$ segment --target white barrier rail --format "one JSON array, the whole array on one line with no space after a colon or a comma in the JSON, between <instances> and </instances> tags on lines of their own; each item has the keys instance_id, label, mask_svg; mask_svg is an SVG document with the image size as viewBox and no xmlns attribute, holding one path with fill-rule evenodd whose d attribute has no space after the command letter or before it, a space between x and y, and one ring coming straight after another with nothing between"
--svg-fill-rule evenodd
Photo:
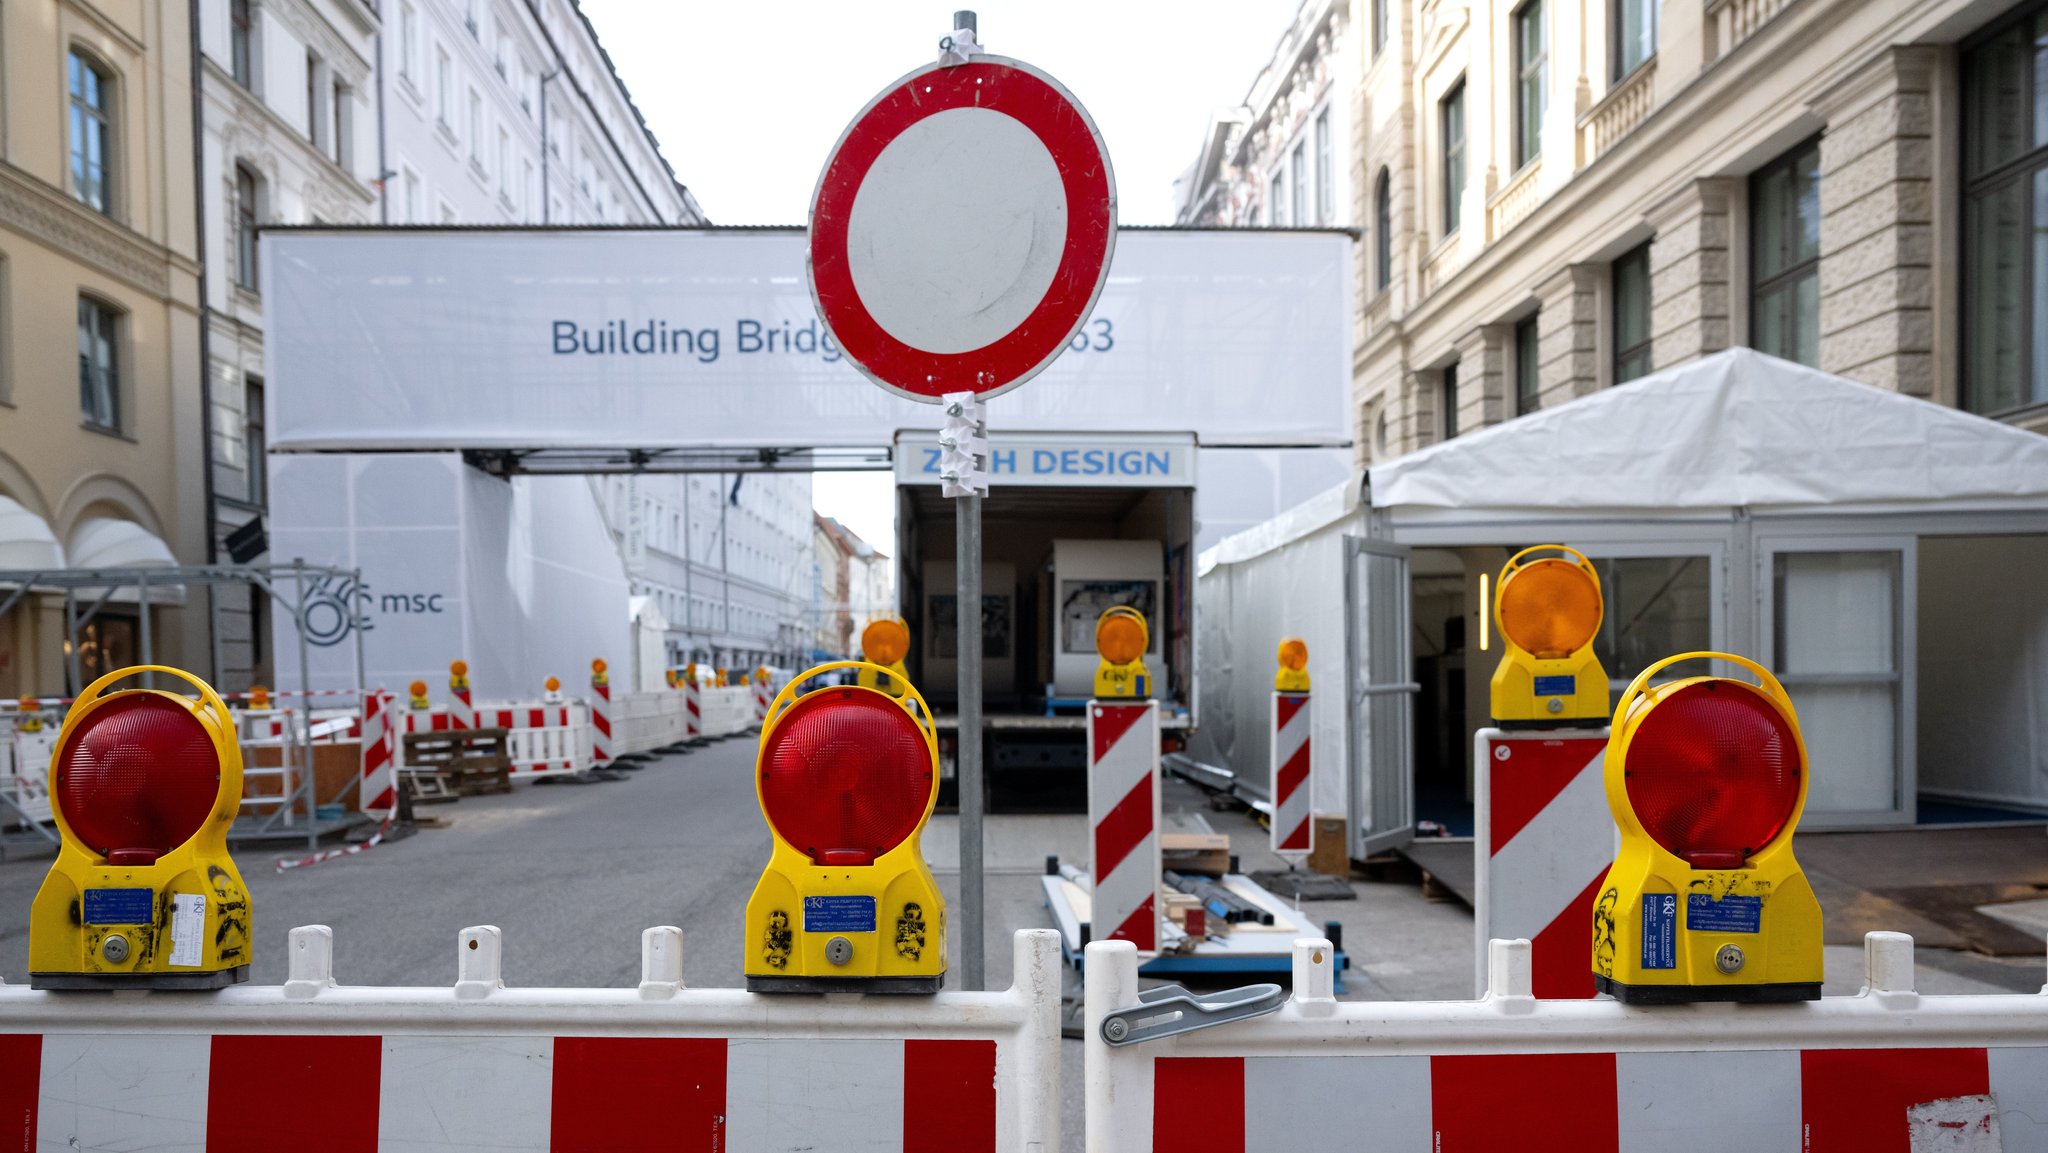
<instances>
[{"instance_id":1,"label":"white barrier rail","mask_svg":"<svg viewBox=\"0 0 2048 1153\"><path fill-rule=\"evenodd\" d=\"M46 724L41 730L33 732L0 730L0 793L5 795L8 811L0 814L0 825L11 824L15 818L40 823L54 820L47 783L49 765L61 733L54 724Z\"/></svg>"},{"instance_id":2,"label":"white barrier rail","mask_svg":"<svg viewBox=\"0 0 2048 1153\"><path fill-rule=\"evenodd\" d=\"M1904 934L1874 933L1866 938L1867 987L1855 996L1779 1005L1626 1006L1610 1000L1535 1000L1528 940L1490 942L1490 996L1471 1002L1336 1002L1332 946L1322 939L1295 942L1292 996L1272 1015L1112 1047L1102 1036L1104 1019L1139 1003L1136 950L1127 941L1093 942L1086 948L1086 1131L1088 1152L1356 1148L1365 1133L1373 1150L1642 1150L1650 1153L1937 1149L2027 1151L2048 1150L2048 989L2041 994L1926 996L1914 991L1912 939Z\"/></svg>"},{"instance_id":3,"label":"white barrier rail","mask_svg":"<svg viewBox=\"0 0 2048 1153\"><path fill-rule=\"evenodd\" d=\"M473 708L479 728L505 728L512 779L587 773L593 766L593 739L589 705L578 700L559 703L480 703ZM446 705L423 709L398 709L392 716L399 736L393 760L399 768L406 768L404 734L455 731Z\"/></svg>"},{"instance_id":4,"label":"white barrier rail","mask_svg":"<svg viewBox=\"0 0 2048 1153\"><path fill-rule=\"evenodd\" d=\"M287 983L209 993L67 994L0 986L0 1108L8 1145L32 1148L284 1149L317 1125L322 1149L420 1150L637 1148L993 1150L1021 1153L1055 1150L1059 1139L1060 961L1057 934L1046 929L1015 934L1013 986L1000 992L950 992L928 997L772 995L684 988L681 930L658 926L642 933L642 982L628 989L520 989L502 980L502 936L495 926L464 929L457 940L458 978L453 988L366 988L334 984L332 930L314 925L291 930Z\"/></svg>"},{"instance_id":5,"label":"white barrier rail","mask_svg":"<svg viewBox=\"0 0 2048 1153\"><path fill-rule=\"evenodd\" d=\"M669 690L627 694L613 700L614 754L620 756L648 752L680 743L688 739L685 695L681 690Z\"/></svg>"},{"instance_id":6,"label":"white barrier rail","mask_svg":"<svg viewBox=\"0 0 2048 1153\"><path fill-rule=\"evenodd\" d=\"M750 686L742 684L723 687L712 687L702 690L702 717L703 735L710 738L731 736L755 727L753 694Z\"/></svg>"}]
</instances>

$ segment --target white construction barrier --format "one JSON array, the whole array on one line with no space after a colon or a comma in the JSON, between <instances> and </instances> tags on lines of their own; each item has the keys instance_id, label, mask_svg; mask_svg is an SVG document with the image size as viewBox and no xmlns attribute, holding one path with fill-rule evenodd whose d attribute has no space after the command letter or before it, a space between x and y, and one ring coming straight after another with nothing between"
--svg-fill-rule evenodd
<instances>
[{"instance_id":1,"label":"white construction barrier","mask_svg":"<svg viewBox=\"0 0 2048 1153\"><path fill-rule=\"evenodd\" d=\"M613 700L613 742L616 755L623 756L653 751L682 743L688 739L688 715L686 695L678 689L627 694Z\"/></svg>"},{"instance_id":2,"label":"white construction barrier","mask_svg":"<svg viewBox=\"0 0 2048 1153\"><path fill-rule=\"evenodd\" d=\"M593 766L594 747L590 708L583 702L532 704L483 704L474 708L475 723L479 729L499 728L507 730L507 744L513 780L588 772ZM452 731L451 719L446 710L438 706L431 709L400 709L391 714L398 734L393 760L400 769L406 767L403 734Z\"/></svg>"},{"instance_id":3,"label":"white construction barrier","mask_svg":"<svg viewBox=\"0 0 2048 1153\"><path fill-rule=\"evenodd\" d=\"M317 925L291 930L289 981L278 987L239 986L204 995L170 992L83 996L0 986L0 1108L12 1148L68 1149L577 1150L618 1149L1045 1151L1059 1142L1060 955L1054 931L1026 931L1014 937L1014 981L1008 990L927 996L784 996L684 988L680 929L651 927L642 936L642 977L637 989L509 989L502 980L500 930L465 928L457 941L458 978L452 989L336 986L331 930Z\"/></svg>"},{"instance_id":4,"label":"white construction barrier","mask_svg":"<svg viewBox=\"0 0 2048 1153\"><path fill-rule=\"evenodd\" d=\"M1092 942L1086 951L1085 1122L1088 1152L1384 1149L1462 1153L1467 1150L1819 1153L1933 1149L2027 1151L2048 1150L2048 993L1925 997L1913 991L1913 941L1903 934L1873 933L1866 940L1868 987L1856 996L1774 1005L1626 1006L1611 1000L1535 1000L1528 941L1490 942L1490 995L1471 1002L1337 1002L1333 995L1333 950L1327 941L1304 939L1294 945L1292 994L1270 1015L1200 1027L1204 1011L1152 1002L1142 1013L1119 1013L1140 1005L1135 948L1126 942ZM1104 1036L1105 1021L1126 1040L1114 1046ZM1227 1015L1224 998L1211 994L1205 1003Z\"/></svg>"},{"instance_id":5,"label":"white construction barrier","mask_svg":"<svg viewBox=\"0 0 2048 1153\"><path fill-rule=\"evenodd\" d=\"M12 824L17 819L40 823L53 821L48 784L49 764L57 746L60 730L56 723L46 721L39 731L0 730L0 794L4 794L9 811L0 813L0 825Z\"/></svg>"},{"instance_id":6,"label":"white construction barrier","mask_svg":"<svg viewBox=\"0 0 2048 1153\"><path fill-rule=\"evenodd\" d=\"M710 687L702 690L701 735L708 738L717 738L735 735L755 727L752 689L746 684L723 687Z\"/></svg>"}]
</instances>

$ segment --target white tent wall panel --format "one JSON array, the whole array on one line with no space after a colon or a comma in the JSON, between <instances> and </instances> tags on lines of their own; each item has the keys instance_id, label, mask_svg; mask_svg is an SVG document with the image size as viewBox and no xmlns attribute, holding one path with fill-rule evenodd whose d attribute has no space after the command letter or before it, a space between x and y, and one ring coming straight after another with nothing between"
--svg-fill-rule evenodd
<instances>
[{"instance_id":1,"label":"white tent wall panel","mask_svg":"<svg viewBox=\"0 0 2048 1153\"><path fill-rule=\"evenodd\" d=\"M2043 732L2043 718L2048 718L2048 596L2041 591L2040 574L2048 571L2048 535L1982 535L1922 538L1919 549L1920 591L1918 606L1920 656L1918 749L1921 785L1929 792L1961 798L2048 807L2048 735Z\"/></svg>"}]
</instances>

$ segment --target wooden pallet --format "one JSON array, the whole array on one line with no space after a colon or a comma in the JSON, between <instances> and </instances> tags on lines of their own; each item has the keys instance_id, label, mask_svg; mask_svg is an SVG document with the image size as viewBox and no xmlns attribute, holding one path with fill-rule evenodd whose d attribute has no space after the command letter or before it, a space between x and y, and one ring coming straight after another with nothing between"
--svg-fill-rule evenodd
<instances>
[{"instance_id":1,"label":"wooden pallet","mask_svg":"<svg viewBox=\"0 0 2048 1153\"><path fill-rule=\"evenodd\" d=\"M507 729L485 729L405 734L405 763L409 775L430 775L441 779L443 786L462 796L511 791L509 754L506 747ZM416 792L415 799L429 799Z\"/></svg>"}]
</instances>

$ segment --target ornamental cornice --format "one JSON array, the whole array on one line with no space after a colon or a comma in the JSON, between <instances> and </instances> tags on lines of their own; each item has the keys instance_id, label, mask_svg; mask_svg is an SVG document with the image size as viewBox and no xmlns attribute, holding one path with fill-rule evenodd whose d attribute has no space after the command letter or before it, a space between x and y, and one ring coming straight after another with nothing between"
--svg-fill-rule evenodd
<instances>
[{"instance_id":1,"label":"ornamental cornice","mask_svg":"<svg viewBox=\"0 0 2048 1153\"><path fill-rule=\"evenodd\" d=\"M191 262L59 193L10 164L0 163L0 225L93 267L159 299L169 299L172 267ZM196 274L197 266L193 263L187 270Z\"/></svg>"}]
</instances>

